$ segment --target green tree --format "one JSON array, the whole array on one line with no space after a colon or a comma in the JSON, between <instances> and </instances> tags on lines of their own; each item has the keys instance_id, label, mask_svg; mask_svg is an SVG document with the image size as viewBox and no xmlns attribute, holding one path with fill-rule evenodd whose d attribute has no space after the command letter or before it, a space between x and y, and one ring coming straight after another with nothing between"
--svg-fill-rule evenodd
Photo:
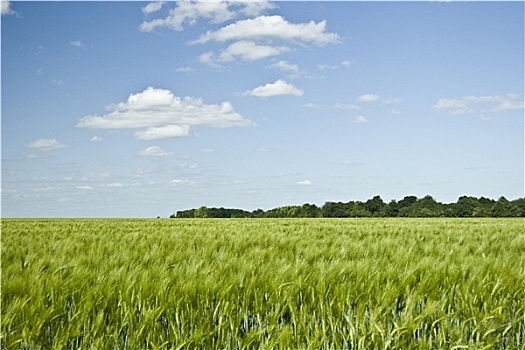
<instances>
[{"instance_id":1,"label":"green tree","mask_svg":"<svg viewBox=\"0 0 525 350\"><path fill-rule=\"evenodd\" d=\"M386 206L386 205L383 200L379 195L377 195L371 199L367 200L364 204L364 206L365 210L369 212L372 216L384 216L384 210Z\"/></svg>"},{"instance_id":2,"label":"green tree","mask_svg":"<svg viewBox=\"0 0 525 350\"><path fill-rule=\"evenodd\" d=\"M195 209L194 216L196 218L206 218L209 216L208 213L208 208L205 206L201 206L201 207L196 210Z\"/></svg>"}]
</instances>

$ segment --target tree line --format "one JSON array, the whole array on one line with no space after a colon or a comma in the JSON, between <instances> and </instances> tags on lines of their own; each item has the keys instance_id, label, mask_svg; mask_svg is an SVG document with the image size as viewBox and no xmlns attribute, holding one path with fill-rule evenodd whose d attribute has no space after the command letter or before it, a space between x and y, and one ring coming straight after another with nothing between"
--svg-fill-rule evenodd
<instances>
[{"instance_id":1,"label":"tree line","mask_svg":"<svg viewBox=\"0 0 525 350\"><path fill-rule=\"evenodd\" d=\"M241 209L208 207L202 206L198 208L178 211L169 218L345 218L368 217L525 217L525 197L509 201L503 196L496 200L483 197L478 198L469 196L459 197L456 203L440 203L430 196L419 198L415 196L407 196L398 201L392 200L387 204L380 196L376 196L366 201L327 202L321 207L308 203L298 206L287 206L279 207L265 211L261 209L246 211Z\"/></svg>"}]
</instances>

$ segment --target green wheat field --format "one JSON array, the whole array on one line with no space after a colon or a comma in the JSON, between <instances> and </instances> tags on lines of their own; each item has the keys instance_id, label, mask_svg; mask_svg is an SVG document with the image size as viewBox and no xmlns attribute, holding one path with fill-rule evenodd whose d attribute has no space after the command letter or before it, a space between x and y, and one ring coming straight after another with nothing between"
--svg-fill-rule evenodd
<instances>
[{"instance_id":1,"label":"green wheat field","mask_svg":"<svg viewBox=\"0 0 525 350\"><path fill-rule=\"evenodd\" d=\"M525 349L525 219L368 219L3 219L1 243L1 349Z\"/></svg>"}]
</instances>

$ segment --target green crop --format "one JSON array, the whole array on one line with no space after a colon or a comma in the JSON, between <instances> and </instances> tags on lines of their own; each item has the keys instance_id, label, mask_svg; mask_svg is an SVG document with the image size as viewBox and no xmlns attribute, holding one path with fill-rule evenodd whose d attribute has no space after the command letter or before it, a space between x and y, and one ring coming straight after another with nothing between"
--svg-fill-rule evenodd
<instances>
[{"instance_id":1,"label":"green crop","mask_svg":"<svg viewBox=\"0 0 525 350\"><path fill-rule=\"evenodd\" d=\"M525 349L525 236L523 219L188 219L166 220L70 220L4 219L2 223L1 349Z\"/></svg>"}]
</instances>

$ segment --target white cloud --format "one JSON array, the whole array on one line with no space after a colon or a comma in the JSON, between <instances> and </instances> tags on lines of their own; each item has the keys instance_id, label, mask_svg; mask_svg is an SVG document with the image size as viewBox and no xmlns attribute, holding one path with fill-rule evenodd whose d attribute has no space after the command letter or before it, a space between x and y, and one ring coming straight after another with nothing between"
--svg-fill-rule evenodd
<instances>
[{"instance_id":1,"label":"white cloud","mask_svg":"<svg viewBox=\"0 0 525 350\"><path fill-rule=\"evenodd\" d=\"M246 61L253 61L262 59L278 55L291 49L283 46L279 46L259 45L252 41L241 40L234 43L230 45L224 50L223 50L219 56L219 60L224 62L228 61L232 61L236 58Z\"/></svg>"},{"instance_id":2,"label":"white cloud","mask_svg":"<svg viewBox=\"0 0 525 350\"><path fill-rule=\"evenodd\" d=\"M81 48L82 47L84 46L80 40L74 40L76 41L72 41L71 40L70 45Z\"/></svg>"},{"instance_id":3,"label":"white cloud","mask_svg":"<svg viewBox=\"0 0 525 350\"><path fill-rule=\"evenodd\" d=\"M142 140L152 140L169 138L184 137L189 135L189 129L190 129L188 125L167 125L160 127L150 127L142 131L135 132L135 138Z\"/></svg>"},{"instance_id":4,"label":"white cloud","mask_svg":"<svg viewBox=\"0 0 525 350\"><path fill-rule=\"evenodd\" d=\"M332 70L339 69L342 67L350 68L353 64L355 62L348 60L343 60L340 65L328 64L319 64L317 67L318 69L323 70Z\"/></svg>"},{"instance_id":5,"label":"white cloud","mask_svg":"<svg viewBox=\"0 0 525 350\"><path fill-rule=\"evenodd\" d=\"M201 17L209 20L213 23L221 23L230 20L240 14L248 16L258 16L267 10L277 7L272 3L265 1L193 1L183 0L176 2L176 7L170 10L168 16L162 19L157 19L147 22L143 22L139 28L143 31L150 32L159 27L166 27L173 30L182 31L185 25L194 25ZM151 9L156 11L157 5L148 4L146 8L151 5ZM146 14L153 12L146 12L144 7L143 12Z\"/></svg>"},{"instance_id":6,"label":"white cloud","mask_svg":"<svg viewBox=\"0 0 525 350\"><path fill-rule=\"evenodd\" d=\"M37 149L43 151L49 151L64 148L66 147L66 145L59 142L57 140L53 138L54 139L38 139L26 145L26 148Z\"/></svg>"},{"instance_id":7,"label":"white cloud","mask_svg":"<svg viewBox=\"0 0 525 350\"><path fill-rule=\"evenodd\" d=\"M263 0L262 1L258 0L248 1L243 0L239 1L233 1L232 4L238 3L242 4L243 8L241 10L242 13L248 16L254 17L259 15L263 13L267 10L276 8L278 6L273 3Z\"/></svg>"},{"instance_id":8,"label":"white cloud","mask_svg":"<svg viewBox=\"0 0 525 350\"><path fill-rule=\"evenodd\" d=\"M93 190L94 188L90 186L78 186L75 188L82 190Z\"/></svg>"},{"instance_id":9,"label":"white cloud","mask_svg":"<svg viewBox=\"0 0 525 350\"><path fill-rule=\"evenodd\" d=\"M258 97L266 97L288 95L301 96L303 95L303 91L297 88L291 84L280 79L273 83L269 83L265 85L260 86L252 90L246 91L243 95L250 95Z\"/></svg>"},{"instance_id":10,"label":"white cloud","mask_svg":"<svg viewBox=\"0 0 525 350\"><path fill-rule=\"evenodd\" d=\"M135 133L135 137L139 139L150 140L162 138L188 136L190 126L201 125L216 127L249 126L254 124L236 112L230 102L224 102L220 104L205 104L201 99L190 97L182 98L174 95L171 91L149 87L142 92L130 95L127 100L116 104L112 104L106 107L110 112L104 116L90 115L79 119L77 127L96 129L145 128Z\"/></svg>"},{"instance_id":11,"label":"white cloud","mask_svg":"<svg viewBox=\"0 0 525 350\"><path fill-rule=\"evenodd\" d=\"M327 105L311 103L304 104L303 107L321 110L329 110L333 109L346 110L360 110L363 108L362 107L352 104L348 104L338 102L333 105Z\"/></svg>"},{"instance_id":12,"label":"white cloud","mask_svg":"<svg viewBox=\"0 0 525 350\"><path fill-rule=\"evenodd\" d=\"M174 179L170 181L167 183L170 185L179 185L192 184L195 182L185 179Z\"/></svg>"},{"instance_id":13,"label":"white cloud","mask_svg":"<svg viewBox=\"0 0 525 350\"><path fill-rule=\"evenodd\" d=\"M235 59L239 59L243 61L255 61L278 55L291 49L281 46L260 45L252 41L242 40L230 45L226 48L217 56L211 51L200 55L199 61L213 67L220 67L220 63L234 61Z\"/></svg>"},{"instance_id":14,"label":"white cloud","mask_svg":"<svg viewBox=\"0 0 525 350\"><path fill-rule=\"evenodd\" d=\"M2 0L0 1L1 7L1 15L17 14L16 13L16 12L11 9L11 2L7 0Z\"/></svg>"},{"instance_id":15,"label":"white cloud","mask_svg":"<svg viewBox=\"0 0 525 350\"><path fill-rule=\"evenodd\" d=\"M399 104L404 102L404 100L400 98L388 98L390 99L386 99L382 100L382 103L387 104Z\"/></svg>"},{"instance_id":16,"label":"white cloud","mask_svg":"<svg viewBox=\"0 0 525 350\"><path fill-rule=\"evenodd\" d=\"M138 152L137 151L137 155L142 156L152 156L156 157L161 156L168 156L172 154L172 152L168 152L157 146L152 146Z\"/></svg>"},{"instance_id":17,"label":"white cloud","mask_svg":"<svg viewBox=\"0 0 525 350\"><path fill-rule=\"evenodd\" d=\"M363 116L360 115L360 116L355 117L352 122L353 123L359 124L364 123L368 122L367 121L367 119Z\"/></svg>"},{"instance_id":18,"label":"white cloud","mask_svg":"<svg viewBox=\"0 0 525 350\"><path fill-rule=\"evenodd\" d=\"M345 67L350 68L352 65L353 67L354 62L350 60L344 60L341 64Z\"/></svg>"},{"instance_id":19,"label":"white cloud","mask_svg":"<svg viewBox=\"0 0 525 350\"><path fill-rule=\"evenodd\" d=\"M339 42L340 38L337 34L325 32L326 28L326 21L322 21L318 23L311 21L307 23L294 24L290 23L280 16L260 16L255 18L242 20L221 28L216 31L209 31L202 35L192 43L205 43L209 41L213 41L222 42L248 39L249 40L263 40L268 41L283 40L295 42L310 43L321 45Z\"/></svg>"},{"instance_id":20,"label":"white cloud","mask_svg":"<svg viewBox=\"0 0 525 350\"><path fill-rule=\"evenodd\" d=\"M180 67L174 70L177 72L191 72L194 70L190 67Z\"/></svg>"},{"instance_id":21,"label":"white cloud","mask_svg":"<svg viewBox=\"0 0 525 350\"><path fill-rule=\"evenodd\" d=\"M200 1L191 1L183 0L176 3L176 7L169 11L169 15L163 19L157 19L147 22L143 22L139 27L141 31L150 32L159 27L166 27L173 30L180 31L184 30L184 25L194 25L200 17L208 19L213 23L221 23L231 19L236 15L228 9L228 3L220 1L212 1L208 2Z\"/></svg>"},{"instance_id":22,"label":"white cloud","mask_svg":"<svg viewBox=\"0 0 525 350\"><path fill-rule=\"evenodd\" d=\"M284 71L289 71L298 72L299 70L299 66L295 64L291 64L286 61L282 60L280 61L275 63L270 66L271 68L278 69Z\"/></svg>"},{"instance_id":23,"label":"white cloud","mask_svg":"<svg viewBox=\"0 0 525 350\"><path fill-rule=\"evenodd\" d=\"M297 185L308 186L313 185L313 184L310 180L306 179L307 180L304 180L296 182Z\"/></svg>"},{"instance_id":24,"label":"white cloud","mask_svg":"<svg viewBox=\"0 0 525 350\"><path fill-rule=\"evenodd\" d=\"M91 139L92 142L98 142L102 141L102 138L98 136L93 136Z\"/></svg>"},{"instance_id":25,"label":"white cloud","mask_svg":"<svg viewBox=\"0 0 525 350\"><path fill-rule=\"evenodd\" d=\"M363 108L359 106L358 105L341 103L336 103L334 106L334 108L344 110L360 110Z\"/></svg>"},{"instance_id":26,"label":"white cloud","mask_svg":"<svg viewBox=\"0 0 525 350\"><path fill-rule=\"evenodd\" d=\"M365 94L356 98L357 101L362 102L374 102L378 100L379 100L379 96L378 96L374 94Z\"/></svg>"},{"instance_id":27,"label":"white cloud","mask_svg":"<svg viewBox=\"0 0 525 350\"><path fill-rule=\"evenodd\" d=\"M444 110L450 115L462 115L480 113L499 112L524 109L524 104L523 99L516 94L509 93L505 95L477 96L471 95L456 99L444 98L440 98L434 106L438 110Z\"/></svg>"},{"instance_id":28,"label":"white cloud","mask_svg":"<svg viewBox=\"0 0 525 350\"><path fill-rule=\"evenodd\" d=\"M146 6L142 8L142 12L147 15L148 14L150 14L159 11L165 3L165 1L154 1L156 2L151 2L146 5Z\"/></svg>"}]
</instances>

